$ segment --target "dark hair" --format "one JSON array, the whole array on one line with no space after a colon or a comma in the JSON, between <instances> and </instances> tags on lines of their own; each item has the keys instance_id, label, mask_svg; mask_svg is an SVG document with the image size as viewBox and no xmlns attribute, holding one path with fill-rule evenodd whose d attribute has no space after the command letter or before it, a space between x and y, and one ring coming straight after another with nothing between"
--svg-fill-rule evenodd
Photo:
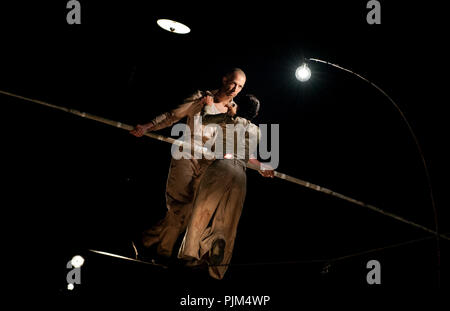
<instances>
[{"instance_id":1,"label":"dark hair","mask_svg":"<svg viewBox=\"0 0 450 311\"><path fill-rule=\"evenodd\" d=\"M246 94L238 101L237 116L238 116L242 117L248 120L251 120L255 118L258 114L260 107L260 101L254 95L250 94Z\"/></svg>"}]
</instances>

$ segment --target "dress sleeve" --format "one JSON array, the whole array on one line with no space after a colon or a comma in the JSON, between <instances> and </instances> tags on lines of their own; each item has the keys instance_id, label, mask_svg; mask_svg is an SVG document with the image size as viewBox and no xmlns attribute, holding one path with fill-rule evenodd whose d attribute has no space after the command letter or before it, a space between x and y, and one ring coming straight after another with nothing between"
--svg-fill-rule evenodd
<instances>
[{"instance_id":1,"label":"dress sleeve","mask_svg":"<svg viewBox=\"0 0 450 311\"><path fill-rule=\"evenodd\" d=\"M151 122L153 125L151 130L159 130L170 126L177 122L188 115L192 115L196 112L201 110L204 104L203 98L205 93L200 91L198 91L193 94L184 100L183 103L176 108L168 112L166 112L154 118Z\"/></svg>"},{"instance_id":2,"label":"dress sleeve","mask_svg":"<svg viewBox=\"0 0 450 311\"><path fill-rule=\"evenodd\" d=\"M254 139L256 139L256 146L253 147L256 149L252 150L249 150L249 159L257 159L257 145L259 145L261 137L261 131L259 127L251 123L250 122L251 131L249 131L249 135L253 135ZM250 136L249 138L251 139Z\"/></svg>"}]
</instances>

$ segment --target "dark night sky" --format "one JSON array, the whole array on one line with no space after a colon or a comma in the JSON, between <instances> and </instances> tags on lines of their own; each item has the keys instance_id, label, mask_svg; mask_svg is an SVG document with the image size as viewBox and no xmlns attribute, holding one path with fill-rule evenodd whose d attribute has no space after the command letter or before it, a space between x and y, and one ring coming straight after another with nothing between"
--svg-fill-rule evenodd
<instances>
[{"instance_id":1,"label":"dark night sky","mask_svg":"<svg viewBox=\"0 0 450 311\"><path fill-rule=\"evenodd\" d=\"M192 91L218 87L222 71L229 67L240 67L246 72L248 81L242 93L253 93L261 100L262 108L258 123L280 123L280 171L351 196L434 229L434 216L425 175L417 148L399 114L387 99L373 87L352 75L324 64L309 63L313 75L309 83L301 84L294 78L294 71L304 58L319 58L337 64L361 74L385 90L404 111L421 144L429 167L439 215L440 232L450 232L448 204L444 180L445 146L448 141L443 92L446 86L441 74L449 71L444 48L444 22L438 7L419 5L403 5L382 1L382 25L367 25L365 1L303 1L295 5L276 2L248 6L238 3L211 3L204 5L177 7L173 2L162 8L139 1L93 3L82 0L82 24L70 26L65 21L66 8L63 0L60 5L39 3L3 10L0 89L63 106L74 108L130 124L143 123L174 107ZM150 267L114 261L87 253L89 247L129 255L128 241L141 230L155 222L164 215L164 190L170 156L170 145L145 138L137 139L124 131L22 101L0 96L6 144L4 149L8 199L3 208L14 228L8 232L19 250L52 258L45 272L54 290L64 295L66 263L75 253L87 256L86 279L79 290L83 294L100 290L104 283L114 283L117 290L154 288L164 275ZM333 258L429 236L424 232L370 211L280 180L267 180L249 170L247 198L240 224L232 264L271 263ZM366 264L369 259L378 259L383 266L383 286L436 286L436 240L430 240L357 257L335 263L327 276L320 274L321 264L274 264L231 267L225 280L206 289L200 285L194 289L189 277L171 273L169 280L180 285L177 292L168 296L172 304L189 290L203 294L215 287L218 293L227 294L233 286L243 295L277 294L275 283L297 281L299 287L365 287ZM157 27L156 18L173 18L189 25L193 32L184 36L172 34ZM448 242L442 241L442 284L449 285Z\"/></svg>"}]
</instances>

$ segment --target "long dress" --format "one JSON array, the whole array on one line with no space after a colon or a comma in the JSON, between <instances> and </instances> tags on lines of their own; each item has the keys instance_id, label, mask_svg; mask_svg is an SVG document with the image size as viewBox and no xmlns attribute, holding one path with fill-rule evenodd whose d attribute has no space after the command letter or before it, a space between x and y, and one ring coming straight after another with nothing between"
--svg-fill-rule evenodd
<instances>
[{"instance_id":1,"label":"long dress","mask_svg":"<svg viewBox=\"0 0 450 311\"><path fill-rule=\"evenodd\" d=\"M259 138L259 128L247 120L242 118L232 119L235 124L241 124L249 134L243 139L235 139L234 144L245 148L234 148L235 152L231 158L217 159L207 168L198 187L190 220L178 254L178 258L199 260L209 253L214 241L221 239L225 240L225 246L223 259L220 265L209 265L208 269L211 277L222 280L231 260L238 225L244 203L246 192L246 168L245 164L249 157L254 151L248 149L250 138Z\"/></svg>"},{"instance_id":2,"label":"long dress","mask_svg":"<svg viewBox=\"0 0 450 311\"><path fill-rule=\"evenodd\" d=\"M211 161L203 159L196 159L192 157L191 159L183 158L177 160L172 157L166 185L166 198L167 212L164 218L156 224L142 233L142 242L145 247L149 247L154 244L158 243L157 252L159 255L170 257L174 246L179 236L185 230L192 211L193 202L197 188L203 174ZM199 91L183 101L185 102L173 111L161 115L157 117L152 121L156 130L170 126L177 122L182 118L187 117L186 124L189 128L192 134L191 141L195 141L194 135L202 136L202 131L200 126L195 124L196 118L202 115L215 114L221 113L213 106L207 106L202 104L203 93ZM215 95L217 90L210 92ZM209 137L205 137L201 140L209 139Z\"/></svg>"}]
</instances>

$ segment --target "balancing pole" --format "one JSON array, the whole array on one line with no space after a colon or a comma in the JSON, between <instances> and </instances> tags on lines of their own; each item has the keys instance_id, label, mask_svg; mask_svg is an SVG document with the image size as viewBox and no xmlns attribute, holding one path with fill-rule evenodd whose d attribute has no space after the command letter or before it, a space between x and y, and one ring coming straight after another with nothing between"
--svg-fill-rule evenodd
<instances>
[{"instance_id":1,"label":"balancing pole","mask_svg":"<svg viewBox=\"0 0 450 311\"><path fill-rule=\"evenodd\" d=\"M333 191L315 184L296 178L280 172L274 171L274 176L281 179L297 184L315 191L321 192L369 209L400 221L447 240L450 240L450 237L440 234L433 230L392 213L383 210L374 206ZM133 126L84 112L75 109L71 109L51 104L38 100L25 97L1 90L0 89L0 94L20 99L26 101L36 103L41 105L59 110L99 122L125 130L130 131L134 129ZM190 148L191 146L180 140L149 132L144 134L144 135L154 139L181 146ZM254 170L259 171L259 168L255 165L247 163L247 167ZM194 145L194 148L199 148L199 151L204 153L205 155L206 149Z\"/></svg>"}]
</instances>

